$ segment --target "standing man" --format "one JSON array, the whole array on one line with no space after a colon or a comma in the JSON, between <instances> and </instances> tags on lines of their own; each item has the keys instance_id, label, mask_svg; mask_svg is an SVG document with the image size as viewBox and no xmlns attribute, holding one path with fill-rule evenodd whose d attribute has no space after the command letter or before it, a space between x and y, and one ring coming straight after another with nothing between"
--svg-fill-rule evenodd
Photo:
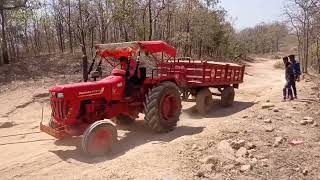
<instances>
[{"instance_id":1,"label":"standing man","mask_svg":"<svg viewBox=\"0 0 320 180\"><path fill-rule=\"evenodd\" d=\"M283 89L283 101L286 101L288 99L293 100L293 95L291 87L292 87L292 82L295 81L293 69L292 65L289 61L289 59L288 57L284 57L283 60L285 67L285 75L286 83Z\"/></svg>"},{"instance_id":2,"label":"standing man","mask_svg":"<svg viewBox=\"0 0 320 180\"><path fill-rule=\"evenodd\" d=\"M299 81L301 73L300 69L300 65L295 59L295 55L289 55L290 62L292 66L294 75L294 80L291 84L293 91L295 100L296 98L297 100L297 92L296 85L296 81Z\"/></svg>"}]
</instances>

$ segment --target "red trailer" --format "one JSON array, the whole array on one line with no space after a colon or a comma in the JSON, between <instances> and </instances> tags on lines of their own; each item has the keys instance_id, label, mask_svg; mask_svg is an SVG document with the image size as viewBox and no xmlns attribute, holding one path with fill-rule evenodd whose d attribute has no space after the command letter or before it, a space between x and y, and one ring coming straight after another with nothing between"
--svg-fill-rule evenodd
<instances>
[{"instance_id":1,"label":"red trailer","mask_svg":"<svg viewBox=\"0 0 320 180\"><path fill-rule=\"evenodd\" d=\"M212 99L212 95L220 95L224 106L229 106L233 104L235 92L233 88L238 88L243 81L244 69L246 67L230 63L221 63L202 61L196 61L189 58L176 58L176 49L163 41L140 41L138 42L133 42L106 44L100 44L96 46L96 59L100 57L100 62L98 63L96 71L92 71L95 63L94 60L89 69L90 74L93 81L80 83L55 86L49 89L52 114L48 126L40 122L40 129L48 134L53 136L58 139L62 139L68 136L83 136L82 141L82 147L84 152L90 155L101 155L107 152L117 140L117 130L115 124L133 123L140 113L146 114L144 120L149 127L156 132L168 132L174 129L177 125L182 110L181 98L187 100L191 94L195 97L198 109L201 114L205 114L209 110ZM112 73L107 77L102 77L101 68L101 61L104 60L114 67ZM143 67L140 63L143 53L145 58L149 59L153 59L154 66ZM126 69L119 69L119 61L126 64ZM209 88L216 88L221 92L212 94ZM137 61L133 76L131 70ZM107 119L113 120L113 123Z\"/></svg>"},{"instance_id":2,"label":"red trailer","mask_svg":"<svg viewBox=\"0 0 320 180\"><path fill-rule=\"evenodd\" d=\"M207 61L195 60L188 58L178 58L172 61L163 62L159 64L158 71L160 78L165 78L174 76L181 91L183 100L188 100L191 95L196 97L197 106L198 112L205 115L210 108L210 104L212 100L212 95L221 96L222 104L224 107L230 106L233 104L235 93L234 88L239 88L239 84L243 83L244 77L245 66L240 65L232 63L223 63L211 61ZM220 93L211 93L210 88L217 88Z\"/></svg>"}]
</instances>

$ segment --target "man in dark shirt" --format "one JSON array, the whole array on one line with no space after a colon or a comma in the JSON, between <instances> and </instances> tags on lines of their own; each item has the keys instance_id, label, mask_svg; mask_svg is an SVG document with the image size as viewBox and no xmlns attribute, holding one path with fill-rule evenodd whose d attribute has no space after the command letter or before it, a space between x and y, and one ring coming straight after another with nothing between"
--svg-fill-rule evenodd
<instances>
[{"instance_id":1,"label":"man in dark shirt","mask_svg":"<svg viewBox=\"0 0 320 180\"><path fill-rule=\"evenodd\" d=\"M291 85L293 90L294 96L294 98L298 99L297 98L297 92L296 85L296 81L299 81L301 73L300 68L300 64L296 62L298 61L295 60L295 55L292 55L288 56L290 60L290 62L292 66L294 77L294 82L293 80Z\"/></svg>"},{"instance_id":2,"label":"man in dark shirt","mask_svg":"<svg viewBox=\"0 0 320 180\"><path fill-rule=\"evenodd\" d=\"M295 82L295 78L292 64L289 62L289 58L288 57L284 57L283 60L285 67L285 75L286 83L284 89L283 87L283 92L284 102L288 97L288 99L293 100L293 95L291 87L292 87L293 82Z\"/></svg>"}]
</instances>

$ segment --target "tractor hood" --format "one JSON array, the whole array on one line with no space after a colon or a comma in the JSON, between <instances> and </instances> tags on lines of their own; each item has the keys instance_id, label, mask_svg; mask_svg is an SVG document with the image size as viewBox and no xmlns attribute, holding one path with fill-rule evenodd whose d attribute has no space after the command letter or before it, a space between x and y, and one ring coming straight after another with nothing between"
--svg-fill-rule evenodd
<instances>
[{"instance_id":1,"label":"tractor hood","mask_svg":"<svg viewBox=\"0 0 320 180\"><path fill-rule=\"evenodd\" d=\"M61 98L68 99L89 99L103 97L108 100L109 99L117 98L115 97L120 97L119 94L121 94L124 87L125 83L124 77L118 76L110 76L106 78L99 81L93 82L87 82L71 84L54 86L55 87L50 88L49 90L51 97Z\"/></svg>"}]
</instances>

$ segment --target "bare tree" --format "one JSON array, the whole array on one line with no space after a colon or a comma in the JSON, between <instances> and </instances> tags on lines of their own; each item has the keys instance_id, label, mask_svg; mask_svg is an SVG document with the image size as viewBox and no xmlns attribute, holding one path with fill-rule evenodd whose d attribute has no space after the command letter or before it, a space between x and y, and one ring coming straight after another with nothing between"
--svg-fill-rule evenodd
<instances>
[{"instance_id":1,"label":"bare tree","mask_svg":"<svg viewBox=\"0 0 320 180\"><path fill-rule=\"evenodd\" d=\"M319 1L317 0L287 0L287 3L285 7L285 14L289 20L289 21L296 32L297 37L299 40L299 54L302 54L301 58L302 62L302 69L304 73L308 73L308 70L310 58L310 50L311 38L310 40L311 32L312 27L313 29L315 15L316 15L319 9Z\"/></svg>"},{"instance_id":2,"label":"bare tree","mask_svg":"<svg viewBox=\"0 0 320 180\"><path fill-rule=\"evenodd\" d=\"M8 64L10 63L9 59L7 43L6 30L6 11L8 11L20 8L25 6L27 2L27 0L19 1L14 1L14 2L7 0L1 0L0 3L0 14L1 18L2 34L2 41L1 46L2 44L2 50L3 60L4 64Z\"/></svg>"}]
</instances>

